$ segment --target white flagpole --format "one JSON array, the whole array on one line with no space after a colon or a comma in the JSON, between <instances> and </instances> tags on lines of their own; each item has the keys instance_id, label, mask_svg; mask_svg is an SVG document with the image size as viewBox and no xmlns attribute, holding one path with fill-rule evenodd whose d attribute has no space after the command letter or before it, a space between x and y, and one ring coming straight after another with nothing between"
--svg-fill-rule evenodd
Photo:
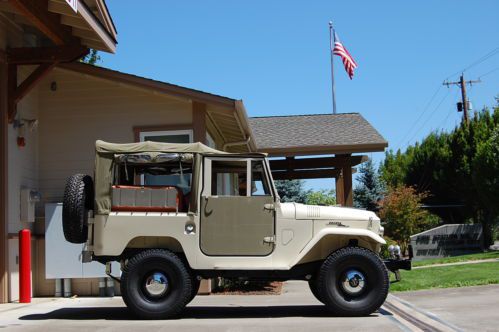
<instances>
[{"instance_id":1,"label":"white flagpole","mask_svg":"<svg viewBox=\"0 0 499 332\"><path fill-rule=\"evenodd\" d=\"M331 20L329 23L330 44L330 48L331 66L331 72L332 92L332 93L333 114L336 114L336 104L335 91L334 70L334 62L333 60L334 56L333 52L334 46L334 32L333 23Z\"/></svg>"}]
</instances>

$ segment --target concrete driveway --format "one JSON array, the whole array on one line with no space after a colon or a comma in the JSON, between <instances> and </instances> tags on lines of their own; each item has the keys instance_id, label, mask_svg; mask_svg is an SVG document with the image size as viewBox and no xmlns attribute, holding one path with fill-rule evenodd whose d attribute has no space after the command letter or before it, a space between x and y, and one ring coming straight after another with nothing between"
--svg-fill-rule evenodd
<instances>
[{"instance_id":1,"label":"concrete driveway","mask_svg":"<svg viewBox=\"0 0 499 332\"><path fill-rule=\"evenodd\" d=\"M435 316L423 309L424 303L416 307L406 302L409 296L421 300L420 296L408 294L398 297L390 296L386 304L376 313L369 317L355 318L332 317L318 301L311 295L305 282L287 282L282 295L230 296L215 295L209 296L198 296L186 309L181 318L167 321L141 321L133 319L119 297L112 298L37 299L30 305L9 304L0 306L0 328L8 328L13 330L34 331L75 330L82 331L111 330L131 330L146 329L150 331L168 330L173 331L301 331L307 330L322 331L340 330L357 331L419 331L460 331L459 327L453 324L453 314L446 314L444 309ZM499 321L495 318L485 322L482 330L499 326ZM467 298L478 292L465 292ZM499 292L499 287L494 286L495 292Z\"/></svg>"}]
</instances>

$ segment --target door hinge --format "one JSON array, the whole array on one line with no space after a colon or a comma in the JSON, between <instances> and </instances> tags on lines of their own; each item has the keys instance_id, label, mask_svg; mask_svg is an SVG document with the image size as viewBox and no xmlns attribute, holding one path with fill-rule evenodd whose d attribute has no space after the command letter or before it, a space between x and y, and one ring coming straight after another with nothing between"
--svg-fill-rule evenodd
<instances>
[{"instance_id":1,"label":"door hinge","mask_svg":"<svg viewBox=\"0 0 499 332\"><path fill-rule=\"evenodd\" d=\"M275 240L275 236L266 236L268 237L264 237L263 242L266 243L275 243L276 239Z\"/></svg>"}]
</instances>

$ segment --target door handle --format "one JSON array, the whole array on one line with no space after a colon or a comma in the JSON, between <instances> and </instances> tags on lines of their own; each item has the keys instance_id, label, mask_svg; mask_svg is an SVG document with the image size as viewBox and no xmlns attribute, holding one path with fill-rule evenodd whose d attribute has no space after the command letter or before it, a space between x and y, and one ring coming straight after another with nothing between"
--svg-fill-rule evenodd
<instances>
[{"instance_id":1,"label":"door handle","mask_svg":"<svg viewBox=\"0 0 499 332\"><path fill-rule=\"evenodd\" d=\"M266 203L268 204L264 204L264 209L267 210L271 211L275 210L275 207L273 203Z\"/></svg>"},{"instance_id":2,"label":"door handle","mask_svg":"<svg viewBox=\"0 0 499 332\"><path fill-rule=\"evenodd\" d=\"M275 236L266 236L268 237L264 237L263 241L264 243L273 244L275 243Z\"/></svg>"}]
</instances>

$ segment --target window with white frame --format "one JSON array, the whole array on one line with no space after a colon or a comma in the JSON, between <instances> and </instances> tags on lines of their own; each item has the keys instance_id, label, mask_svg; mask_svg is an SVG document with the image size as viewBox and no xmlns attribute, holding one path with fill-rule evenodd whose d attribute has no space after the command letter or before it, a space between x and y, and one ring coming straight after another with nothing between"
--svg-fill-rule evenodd
<instances>
[{"instance_id":1,"label":"window with white frame","mask_svg":"<svg viewBox=\"0 0 499 332\"><path fill-rule=\"evenodd\" d=\"M182 165L179 165L178 174L172 175L150 174L146 174L141 177L141 181L143 185L156 186L175 186L179 187L185 191L190 190L191 178L191 169L182 169ZM166 143L192 143L193 139L193 130L173 130L171 131L141 131L139 137L141 141L150 141Z\"/></svg>"}]
</instances>

